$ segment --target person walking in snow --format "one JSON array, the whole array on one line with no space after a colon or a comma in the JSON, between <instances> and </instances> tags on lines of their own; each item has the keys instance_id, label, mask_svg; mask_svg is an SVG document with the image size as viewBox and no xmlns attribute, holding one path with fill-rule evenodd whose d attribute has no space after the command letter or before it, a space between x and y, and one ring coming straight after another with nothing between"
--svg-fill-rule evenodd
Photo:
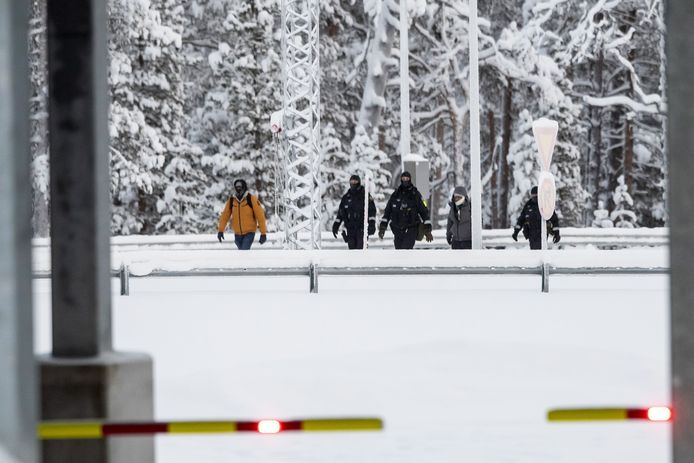
<instances>
[{"instance_id":1,"label":"person walking in snow","mask_svg":"<svg viewBox=\"0 0 694 463\"><path fill-rule=\"evenodd\" d=\"M412 183L410 173L406 171L401 174L401 184L393 193L388 202L379 226L379 238L383 238L389 222L394 236L395 249L412 249L416 241L420 225L424 228L424 235L429 243L433 240L431 223L429 219L429 211L420 193Z\"/></svg>"},{"instance_id":2,"label":"person walking in snow","mask_svg":"<svg viewBox=\"0 0 694 463\"><path fill-rule=\"evenodd\" d=\"M265 243L267 238L266 220L265 219L264 210L257 197L249 193L246 182L242 179L239 179L234 182L234 192L227 201L219 219L218 226L218 239L220 243L224 240L224 231L230 221L235 235L235 244L239 250L250 250L253 243L256 231L260 229L260 237L259 242L261 245Z\"/></svg>"},{"instance_id":3,"label":"person walking in snow","mask_svg":"<svg viewBox=\"0 0 694 463\"><path fill-rule=\"evenodd\" d=\"M364 230L365 188L361 185L361 181L359 176L355 174L350 177L350 188L343 196L338 209L337 218L333 224L332 229L332 233L336 239L341 225L344 224L345 230L343 233L349 249L364 249L363 234ZM369 194L368 207L368 221L367 232L369 236L375 234L375 222L376 210L375 203Z\"/></svg>"},{"instance_id":4,"label":"person walking in snow","mask_svg":"<svg viewBox=\"0 0 694 463\"><path fill-rule=\"evenodd\" d=\"M461 186L457 186L454 190L451 202L449 204L450 208L447 221L447 225L446 238L449 245L454 249L472 249L471 214L471 208L469 199L465 188Z\"/></svg>"},{"instance_id":5,"label":"person walking in snow","mask_svg":"<svg viewBox=\"0 0 694 463\"><path fill-rule=\"evenodd\" d=\"M541 216L537 196L538 189L535 185L531 190L531 197L524 206L515 226L512 237L514 241L518 241L518 234L522 231L525 238L530 241L530 249L537 250L542 248ZM547 225L547 234L553 236L553 241L555 244L560 241L559 222L555 211L551 218L546 221Z\"/></svg>"}]
</instances>

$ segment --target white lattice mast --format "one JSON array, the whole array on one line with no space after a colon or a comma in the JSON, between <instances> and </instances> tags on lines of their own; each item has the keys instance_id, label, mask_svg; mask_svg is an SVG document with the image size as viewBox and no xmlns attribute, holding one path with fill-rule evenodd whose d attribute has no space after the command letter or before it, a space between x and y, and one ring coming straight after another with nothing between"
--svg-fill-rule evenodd
<instances>
[{"instance_id":1,"label":"white lattice mast","mask_svg":"<svg viewBox=\"0 0 694 463\"><path fill-rule=\"evenodd\" d=\"M320 217L321 201L319 181L320 97L319 36L319 0L282 0L282 38L284 134L282 147L285 170L284 213L286 236L286 247L293 249L320 249Z\"/></svg>"}]
</instances>

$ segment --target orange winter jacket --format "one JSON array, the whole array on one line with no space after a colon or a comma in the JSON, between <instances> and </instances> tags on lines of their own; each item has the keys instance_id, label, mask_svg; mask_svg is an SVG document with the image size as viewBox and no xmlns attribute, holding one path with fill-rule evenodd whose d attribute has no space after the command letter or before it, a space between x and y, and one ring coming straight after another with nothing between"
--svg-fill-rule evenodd
<instances>
[{"instance_id":1,"label":"orange winter jacket","mask_svg":"<svg viewBox=\"0 0 694 463\"><path fill-rule=\"evenodd\" d=\"M246 192L240 202L234 194L227 202L219 219L218 228L218 232L224 232L230 219L234 233L239 235L255 233L259 227L262 235L267 233L264 211L256 197Z\"/></svg>"}]
</instances>

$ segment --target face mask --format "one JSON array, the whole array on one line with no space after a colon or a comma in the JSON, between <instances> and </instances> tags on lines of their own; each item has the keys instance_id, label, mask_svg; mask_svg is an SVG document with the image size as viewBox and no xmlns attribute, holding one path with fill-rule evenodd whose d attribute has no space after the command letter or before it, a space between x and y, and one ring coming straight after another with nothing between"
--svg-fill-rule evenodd
<instances>
[{"instance_id":1,"label":"face mask","mask_svg":"<svg viewBox=\"0 0 694 463\"><path fill-rule=\"evenodd\" d=\"M405 179L401 179L401 182L404 187L410 187L412 184L410 179L404 180Z\"/></svg>"},{"instance_id":2,"label":"face mask","mask_svg":"<svg viewBox=\"0 0 694 463\"><path fill-rule=\"evenodd\" d=\"M465 202L465 197L463 197L455 201L455 204L458 206L460 206L464 204Z\"/></svg>"},{"instance_id":3,"label":"face mask","mask_svg":"<svg viewBox=\"0 0 694 463\"><path fill-rule=\"evenodd\" d=\"M242 194L244 190L242 186L238 185L240 186L235 186L235 190L238 195L240 195Z\"/></svg>"},{"instance_id":4,"label":"face mask","mask_svg":"<svg viewBox=\"0 0 694 463\"><path fill-rule=\"evenodd\" d=\"M350 183L350 188L351 190L355 190L358 189L359 185L359 183Z\"/></svg>"}]
</instances>

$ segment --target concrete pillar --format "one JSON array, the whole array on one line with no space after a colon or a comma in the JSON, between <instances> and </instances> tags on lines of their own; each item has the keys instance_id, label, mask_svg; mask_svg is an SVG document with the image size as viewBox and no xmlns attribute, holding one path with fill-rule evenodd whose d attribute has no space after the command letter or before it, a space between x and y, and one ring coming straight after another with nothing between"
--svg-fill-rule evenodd
<instances>
[{"instance_id":1,"label":"concrete pillar","mask_svg":"<svg viewBox=\"0 0 694 463\"><path fill-rule=\"evenodd\" d=\"M110 229L110 195L108 143L107 32L106 2L98 0L47 0L48 31L49 132L50 144L52 293L52 355L41 357L41 416L43 420L97 419L114 420L151 420L153 416L152 360L144 354L112 353L111 328L111 291L109 247ZM92 462L154 462L153 438L114 438L110 440L47 441L42 444L43 463Z\"/></svg>"},{"instance_id":2,"label":"concrete pillar","mask_svg":"<svg viewBox=\"0 0 694 463\"><path fill-rule=\"evenodd\" d=\"M691 26L694 22L694 2L690 0L670 0L667 4L666 15L668 71L668 124L669 198L671 241L671 340L672 372L672 404L674 408L673 439L673 463L690 463L694 461L694 284L694 193L694 103L694 87L691 82L694 75L694 32Z\"/></svg>"},{"instance_id":3,"label":"concrete pillar","mask_svg":"<svg viewBox=\"0 0 694 463\"><path fill-rule=\"evenodd\" d=\"M0 0L0 377L0 458L11 458L23 463L36 463L36 444L35 433L37 394L33 348L33 336L31 282L31 193L29 172L30 160L29 144L27 30L29 14L27 1L19 0Z\"/></svg>"}]
</instances>

